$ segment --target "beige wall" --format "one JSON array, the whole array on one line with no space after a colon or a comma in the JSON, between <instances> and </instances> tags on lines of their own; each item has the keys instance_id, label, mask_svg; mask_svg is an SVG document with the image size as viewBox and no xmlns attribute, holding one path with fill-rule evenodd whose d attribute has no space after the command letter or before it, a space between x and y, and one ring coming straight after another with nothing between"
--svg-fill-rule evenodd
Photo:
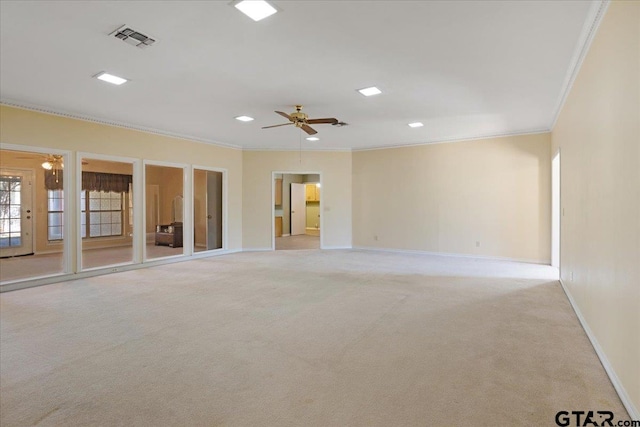
<instances>
[{"instance_id":1,"label":"beige wall","mask_svg":"<svg viewBox=\"0 0 640 427\"><path fill-rule=\"evenodd\" d=\"M501 257L550 263L550 134L537 134L453 143L353 152L353 200L354 246Z\"/></svg>"},{"instance_id":2,"label":"beige wall","mask_svg":"<svg viewBox=\"0 0 640 427\"><path fill-rule=\"evenodd\" d=\"M561 148L561 205L565 215L561 217L561 278L636 409L640 408L640 129L640 2L611 2L552 133L554 148Z\"/></svg>"},{"instance_id":3,"label":"beige wall","mask_svg":"<svg viewBox=\"0 0 640 427\"><path fill-rule=\"evenodd\" d=\"M158 161L190 164L211 167L228 169L228 249L242 249L242 151L217 146L111 126L45 114L0 105L0 143L23 145L27 151L29 146L120 156Z\"/></svg>"},{"instance_id":4,"label":"beige wall","mask_svg":"<svg viewBox=\"0 0 640 427\"><path fill-rule=\"evenodd\" d=\"M245 250L272 248L272 171L299 172L321 172L323 189L322 204L323 226L323 244L324 248L343 247L351 247L352 212L351 205L351 165L351 152L306 152L244 151L243 156L243 245Z\"/></svg>"}]
</instances>

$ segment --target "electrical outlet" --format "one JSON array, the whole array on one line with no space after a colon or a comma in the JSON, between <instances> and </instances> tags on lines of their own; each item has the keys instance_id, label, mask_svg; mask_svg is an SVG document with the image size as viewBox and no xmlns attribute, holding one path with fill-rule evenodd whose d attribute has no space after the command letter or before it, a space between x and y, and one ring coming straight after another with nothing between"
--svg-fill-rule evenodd
<instances>
[{"instance_id":1,"label":"electrical outlet","mask_svg":"<svg viewBox=\"0 0 640 427\"><path fill-rule=\"evenodd\" d=\"M572 272L570 272L570 281L573 282L574 280L574 273Z\"/></svg>"},{"instance_id":2,"label":"electrical outlet","mask_svg":"<svg viewBox=\"0 0 640 427\"><path fill-rule=\"evenodd\" d=\"M476 241L476 247L480 247L480 241Z\"/></svg>"},{"instance_id":3,"label":"electrical outlet","mask_svg":"<svg viewBox=\"0 0 640 427\"><path fill-rule=\"evenodd\" d=\"M374 235L373 237L375 241L378 241L378 235Z\"/></svg>"}]
</instances>

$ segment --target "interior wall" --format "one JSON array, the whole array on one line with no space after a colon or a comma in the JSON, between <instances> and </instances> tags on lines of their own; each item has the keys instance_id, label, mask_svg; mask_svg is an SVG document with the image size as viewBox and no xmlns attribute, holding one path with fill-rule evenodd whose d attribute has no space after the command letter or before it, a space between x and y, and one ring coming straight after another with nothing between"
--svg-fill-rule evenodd
<instances>
[{"instance_id":1,"label":"interior wall","mask_svg":"<svg viewBox=\"0 0 640 427\"><path fill-rule=\"evenodd\" d=\"M272 248L272 208L271 204L272 172L277 171L304 172L321 172L323 189L322 209L324 230L322 231L323 248L339 248L351 247L352 215L352 169L351 152L316 152L306 151L301 153L294 151L243 151L243 241L245 250L263 250Z\"/></svg>"},{"instance_id":2,"label":"interior wall","mask_svg":"<svg viewBox=\"0 0 640 427\"><path fill-rule=\"evenodd\" d=\"M222 168L228 170L228 250L242 250L242 161L242 151L218 146L112 126L4 106L0 106L0 143L23 145L26 151L31 146L93 153L159 161L190 164L208 167Z\"/></svg>"},{"instance_id":3,"label":"interior wall","mask_svg":"<svg viewBox=\"0 0 640 427\"><path fill-rule=\"evenodd\" d=\"M354 246L499 257L545 263L550 263L550 214L551 204L550 134L535 134L460 142L378 150L358 151L353 153L353 202Z\"/></svg>"},{"instance_id":4,"label":"interior wall","mask_svg":"<svg viewBox=\"0 0 640 427\"><path fill-rule=\"evenodd\" d=\"M610 3L552 133L554 151L560 148L561 158L561 240L560 267L563 282L635 408L636 419L640 405L640 214L640 2L614 2Z\"/></svg>"}]
</instances>

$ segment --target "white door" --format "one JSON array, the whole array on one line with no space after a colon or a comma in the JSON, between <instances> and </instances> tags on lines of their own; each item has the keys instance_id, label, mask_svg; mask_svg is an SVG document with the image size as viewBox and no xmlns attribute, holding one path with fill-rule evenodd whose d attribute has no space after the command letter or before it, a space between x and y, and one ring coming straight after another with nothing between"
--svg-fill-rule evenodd
<instances>
[{"instance_id":1,"label":"white door","mask_svg":"<svg viewBox=\"0 0 640 427\"><path fill-rule=\"evenodd\" d=\"M291 236L305 234L306 218L305 184L291 183Z\"/></svg>"},{"instance_id":2,"label":"white door","mask_svg":"<svg viewBox=\"0 0 640 427\"><path fill-rule=\"evenodd\" d=\"M33 172L28 170L0 169L0 257L25 255L33 253L33 229L32 194Z\"/></svg>"}]
</instances>

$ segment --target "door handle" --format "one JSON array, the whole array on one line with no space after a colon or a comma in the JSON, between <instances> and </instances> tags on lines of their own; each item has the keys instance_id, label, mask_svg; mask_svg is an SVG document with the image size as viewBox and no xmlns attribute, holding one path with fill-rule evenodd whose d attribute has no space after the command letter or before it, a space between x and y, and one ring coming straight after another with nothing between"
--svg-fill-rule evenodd
<instances>
[{"instance_id":1,"label":"door handle","mask_svg":"<svg viewBox=\"0 0 640 427\"><path fill-rule=\"evenodd\" d=\"M212 219L212 215L207 215L208 220L209 219Z\"/></svg>"},{"instance_id":2,"label":"door handle","mask_svg":"<svg viewBox=\"0 0 640 427\"><path fill-rule=\"evenodd\" d=\"M27 216L26 219L31 219L31 216Z\"/></svg>"},{"instance_id":3,"label":"door handle","mask_svg":"<svg viewBox=\"0 0 640 427\"><path fill-rule=\"evenodd\" d=\"M31 213L31 210L29 209L25 212L30 213Z\"/></svg>"},{"instance_id":4,"label":"door handle","mask_svg":"<svg viewBox=\"0 0 640 427\"><path fill-rule=\"evenodd\" d=\"M295 213L295 211L291 211L291 213Z\"/></svg>"}]
</instances>

